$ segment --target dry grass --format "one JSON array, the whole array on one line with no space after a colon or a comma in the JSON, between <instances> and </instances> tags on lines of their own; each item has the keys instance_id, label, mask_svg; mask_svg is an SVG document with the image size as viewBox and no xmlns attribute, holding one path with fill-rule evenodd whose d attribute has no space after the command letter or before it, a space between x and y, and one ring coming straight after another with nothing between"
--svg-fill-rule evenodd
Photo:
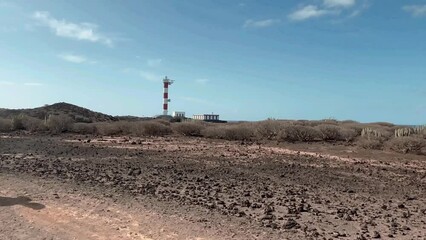
<instances>
[{"instance_id":1,"label":"dry grass","mask_svg":"<svg viewBox=\"0 0 426 240\"><path fill-rule=\"evenodd\" d=\"M74 123L72 119L66 115L54 115L49 118L46 124L40 119L23 115L19 115L11 119L0 118L0 132L6 132L14 130L25 130L33 132L40 132L48 130L54 133L71 132L82 134L95 134L112 136L117 135L146 136L164 136L174 133L186 136L202 137L227 140L250 141L309 142L317 141L332 142L353 142L359 147L365 149L387 149L397 152L403 153L426 154L426 133L414 135L409 137L394 137L394 130L402 127L387 123L376 123L364 124L352 121L321 120L317 121L298 120L296 121L274 120L246 123L225 123L185 122L173 122L161 120L121 121L94 123Z\"/></svg>"},{"instance_id":2,"label":"dry grass","mask_svg":"<svg viewBox=\"0 0 426 240\"><path fill-rule=\"evenodd\" d=\"M47 122L47 126L49 130L53 133L60 133L67 132L71 130L72 130L72 126L74 122L69 116L65 115L54 115L50 116Z\"/></svg>"},{"instance_id":3,"label":"dry grass","mask_svg":"<svg viewBox=\"0 0 426 240\"><path fill-rule=\"evenodd\" d=\"M394 151L397 152L407 154L405 153L410 153L426 155L426 141L424 138L418 137L413 137L409 136L411 137L402 137L394 138L387 142L386 145L389 149Z\"/></svg>"},{"instance_id":4,"label":"dry grass","mask_svg":"<svg viewBox=\"0 0 426 240\"><path fill-rule=\"evenodd\" d=\"M360 140L356 142L357 146L363 149L370 149L379 150L383 149L383 142L379 140L375 139L369 139L361 138Z\"/></svg>"},{"instance_id":5,"label":"dry grass","mask_svg":"<svg viewBox=\"0 0 426 240\"><path fill-rule=\"evenodd\" d=\"M8 132L12 131L12 121L9 119L0 118L0 132Z\"/></svg>"},{"instance_id":6,"label":"dry grass","mask_svg":"<svg viewBox=\"0 0 426 240\"><path fill-rule=\"evenodd\" d=\"M183 123L177 123L173 124L172 129L176 132L182 135L187 136L202 136L201 133L202 130L205 129L205 125L204 127L202 124L194 122L185 122Z\"/></svg>"},{"instance_id":7,"label":"dry grass","mask_svg":"<svg viewBox=\"0 0 426 240\"><path fill-rule=\"evenodd\" d=\"M46 129L48 129L43 120L40 120L40 119L28 116L25 116L22 121L24 129L31 132L43 132L48 130Z\"/></svg>"},{"instance_id":8,"label":"dry grass","mask_svg":"<svg viewBox=\"0 0 426 240\"><path fill-rule=\"evenodd\" d=\"M310 142L315 140L320 136L320 132L313 127L308 126L296 125L283 125L279 133L278 138L279 141L296 142L298 141L303 142Z\"/></svg>"},{"instance_id":9,"label":"dry grass","mask_svg":"<svg viewBox=\"0 0 426 240\"><path fill-rule=\"evenodd\" d=\"M86 135L87 134L96 134L98 130L97 129L96 125L91 123L80 123L82 122L73 124L72 129L71 131L75 133Z\"/></svg>"},{"instance_id":10,"label":"dry grass","mask_svg":"<svg viewBox=\"0 0 426 240\"><path fill-rule=\"evenodd\" d=\"M324 141L337 141L341 140L341 136L340 131L341 133L341 128L335 125L331 124L323 124L316 126L316 128L319 131L320 135L320 139Z\"/></svg>"},{"instance_id":11,"label":"dry grass","mask_svg":"<svg viewBox=\"0 0 426 240\"><path fill-rule=\"evenodd\" d=\"M96 124L97 132L98 134L107 136L122 135L145 136L162 136L167 135L172 133L171 126L170 128L170 124L164 121L152 120L150 121L131 121L133 122L125 121L121 121L106 123L100 123Z\"/></svg>"},{"instance_id":12,"label":"dry grass","mask_svg":"<svg viewBox=\"0 0 426 240\"><path fill-rule=\"evenodd\" d=\"M253 130L247 126L242 124L238 124L236 125L213 125L202 130L201 133L203 137L210 138L220 139L231 140L250 140L254 134Z\"/></svg>"},{"instance_id":13,"label":"dry grass","mask_svg":"<svg viewBox=\"0 0 426 240\"><path fill-rule=\"evenodd\" d=\"M138 122L134 123L133 127L134 131L132 131L133 133L139 136L163 136L168 135L172 133L172 130L169 124L164 124L163 122L155 121L141 121L143 122Z\"/></svg>"},{"instance_id":14,"label":"dry grass","mask_svg":"<svg viewBox=\"0 0 426 240\"><path fill-rule=\"evenodd\" d=\"M281 121L271 120L268 120L259 122L253 124L255 131L254 129L255 134L258 139L263 139L272 140L277 138L282 129L283 124Z\"/></svg>"}]
</instances>

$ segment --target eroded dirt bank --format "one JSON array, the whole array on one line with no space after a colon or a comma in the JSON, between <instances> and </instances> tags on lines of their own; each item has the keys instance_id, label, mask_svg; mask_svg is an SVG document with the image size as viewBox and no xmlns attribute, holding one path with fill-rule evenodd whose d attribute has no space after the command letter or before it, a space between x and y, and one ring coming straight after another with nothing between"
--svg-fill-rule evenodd
<instances>
[{"instance_id":1,"label":"eroded dirt bank","mask_svg":"<svg viewBox=\"0 0 426 240\"><path fill-rule=\"evenodd\" d=\"M152 208L159 204L164 214L175 215L185 219L196 219L210 229L217 229L229 238L251 239L324 239L335 238L358 239L383 238L408 239L426 239L426 159L401 155L397 158L381 160L320 156L316 154L286 150L279 147L271 147L249 143L214 141L190 138L99 138L91 139L80 136L48 137L44 136L31 136L11 137L3 136L0 140L0 165L2 173L19 173L83 187L95 187L107 198L141 199L140 202L149 202Z\"/></svg>"}]
</instances>

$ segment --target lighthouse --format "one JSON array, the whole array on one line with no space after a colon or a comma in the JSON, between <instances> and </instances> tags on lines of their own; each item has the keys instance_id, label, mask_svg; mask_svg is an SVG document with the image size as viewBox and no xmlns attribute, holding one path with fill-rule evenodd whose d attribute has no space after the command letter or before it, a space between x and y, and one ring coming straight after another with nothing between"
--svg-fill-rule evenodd
<instances>
[{"instance_id":1,"label":"lighthouse","mask_svg":"<svg viewBox=\"0 0 426 240\"><path fill-rule=\"evenodd\" d=\"M169 99L169 95L168 90L170 85L175 81L168 79L167 75L163 80L163 115L168 115L168 104L171 100Z\"/></svg>"}]
</instances>

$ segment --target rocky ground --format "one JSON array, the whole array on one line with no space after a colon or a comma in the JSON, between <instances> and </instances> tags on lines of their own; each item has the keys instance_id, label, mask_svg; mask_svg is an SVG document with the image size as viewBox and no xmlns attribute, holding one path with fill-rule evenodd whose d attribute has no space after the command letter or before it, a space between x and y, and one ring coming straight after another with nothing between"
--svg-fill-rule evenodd
<instances>
[{"instance_id":1,"label":"rocky ground","mask_svg":"<svg viewBox=\"0 0 426 240\"><path fill-rule=\"evenodd\" d=\"M361 239L426 239L426 158L416 156L393 154L381 159L368 158L365 153L356 158L356 150L331 154L305 151L298 145L298 150L265 144L242 142L234 142L178 137L156 138L96 138L72 135L56 136L3 135L0 139L0 178L4 187L5 182L22 182L24 178L30 178L32 182L43 181L45 188L39 190L54 198L46 200L42 198L37 203L47 206L59 204L63 200L52 193L54 188L67 189L66 195L76 199L85 194L93 194L94 198L103 200L106 208L111 203L145 209L140 211L158 214L157 225L148 228L156 233L148 237L155 239L165 239L166 234L160 235L161 223L170 227L168 238L175 239L197 238L202 239ZM0 195L0 209L10 208L8 202L17 202L24 207L33 202L21 198L17 200L19 192L1 190ZM25 221L19 215L14 219L24 225L24 232L42 231L43 227L33 228L37 221ZM137 238L127 232L128 239L143 239L148 236L145 228L133 228L132 233L139 234ZM12 232L3 223L0 236L11 236ZM121 235L108 235L110 239L121 239ZM66 234L57 235L53 235L60 239L68 239ZM87 211L94 208L91 204L83 204ZM95 235L88 239L109 239ZM34 211L43 213L48 207ZM108 227L100 221L100 229ZM2 213L0 221L8 216ZM131 227L124 222L120 222L125 227ZM130 210L129 215L138 215ZM82 197L81 202L90 200Z\"/></svg>"}]
</instances>

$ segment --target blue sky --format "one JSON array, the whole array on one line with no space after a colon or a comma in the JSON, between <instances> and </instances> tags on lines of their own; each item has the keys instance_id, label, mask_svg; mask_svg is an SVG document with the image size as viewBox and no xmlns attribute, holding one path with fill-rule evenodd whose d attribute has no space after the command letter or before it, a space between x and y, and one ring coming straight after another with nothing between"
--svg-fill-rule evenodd
<instances>
[{"instance_id":1,"label":"blue sky","mask_svg":"<svg viewBox=\"0 0 426 240\"><path fill-rule=\"evenodd\" d=\"M170 87L171 111L185 111L187 115L216 112L224 119L239 120L261 120L269 117L288 119L314 119L335 118L340 120L351 119L363 122L386 121L404 124L426 124L426 0L326 0L280 1L228 0L100 1L0 0L0 108L28 108L64 101L113 115L151 116L162 113L162 78L167 75L176 82Z\"/></svg>"}]
</instances>

